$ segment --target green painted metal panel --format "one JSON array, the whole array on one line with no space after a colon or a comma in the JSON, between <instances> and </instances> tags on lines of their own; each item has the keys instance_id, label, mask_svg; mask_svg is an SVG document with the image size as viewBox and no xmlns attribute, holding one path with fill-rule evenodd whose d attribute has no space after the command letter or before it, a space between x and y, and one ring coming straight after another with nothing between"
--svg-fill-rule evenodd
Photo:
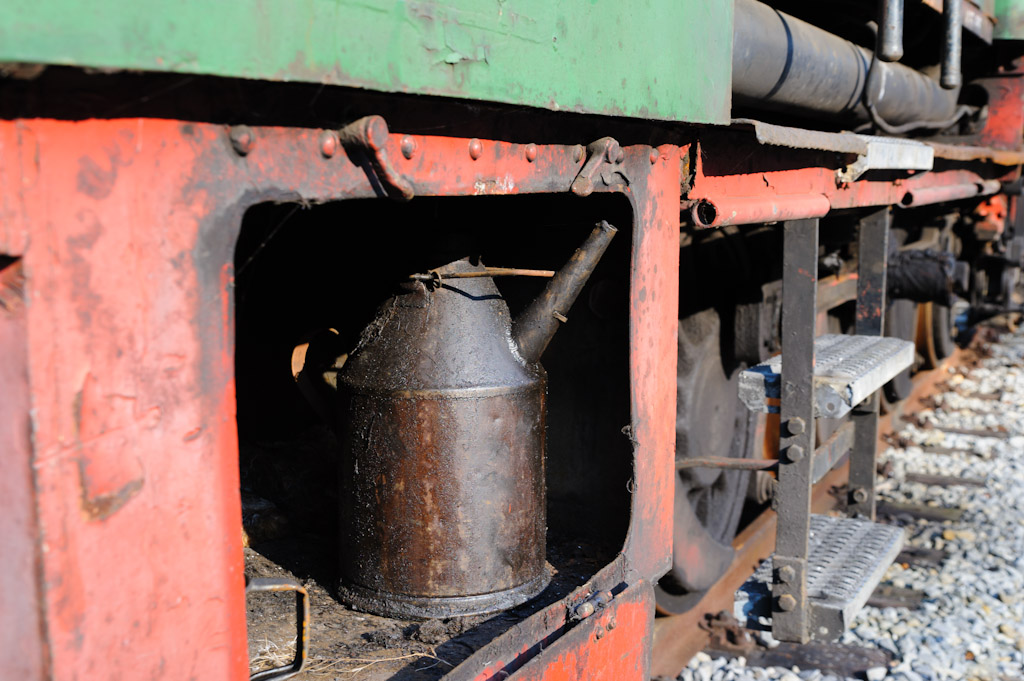
<instances>
[{"instance_id":1,"label":"green painted metal panel","mask_svg":"<svg viewBox=\"0 0 1024 681\"><path fill-rule=\"evenodd\" d=\"M993 32L993 39L1024 39L1024 0L995 0L995 8L994 13L996 20Z\"/></svg>"},{"instance_id":2,"label":"green painted metal panel","mask_svg":"<svg viewBox=\"0 0 1024 681\"><path fill-rule=\"evenodd\" d=\"M395 0L138 0L5 0L0 19L0 61L9 61L206 74L269 80L318 82L388 91L441 95L573 111L672 120L722 123L730 117L733 0L450 0L442 2Z\"/></svg>"}]
</instances>

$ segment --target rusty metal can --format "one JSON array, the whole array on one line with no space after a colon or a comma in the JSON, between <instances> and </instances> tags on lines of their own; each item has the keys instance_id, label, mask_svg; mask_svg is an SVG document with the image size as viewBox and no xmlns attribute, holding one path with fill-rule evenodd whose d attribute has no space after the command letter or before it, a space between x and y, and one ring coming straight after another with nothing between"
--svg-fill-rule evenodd
<instances>
[{"instance_id":1,"label":"rusty metal can","mask_svg":"<svg viewBox=\"0 0 1024 681\"><path fill-rule=\"evenodd\" d=\"M342 455L342 598L358 610L395 617L438 618L494 612L518 605L542 591L550 579L545 560L545 374L539 364L524 361L511 338L509 311L489 276L454 280L434 286L420 281L407 283L404 292L388 299L337 377ZM462 259L445 268L468 272L480 267Z\"/></svg>"}]
</instances>

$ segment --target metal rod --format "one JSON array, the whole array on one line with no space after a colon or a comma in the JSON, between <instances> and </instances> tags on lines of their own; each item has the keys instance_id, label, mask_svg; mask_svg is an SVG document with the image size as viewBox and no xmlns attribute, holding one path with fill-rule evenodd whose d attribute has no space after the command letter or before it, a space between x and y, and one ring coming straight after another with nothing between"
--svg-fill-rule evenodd
<instances>
[{"instance_id":1,"label":"metal rod","mask_svg":"<svg viewBox=\"0 0 1024 681\"><path fill-rule=\"evenodd\" d=\"M962 84L961 62L962 54L962 42L963 8L962 0L944 0L943 7L943 14L945 30L941 68L940 83L943 88L950 90L957 88Z\"/></svg>"},{"instance_id":2,"label":"metal rod","mask_svg":"<svg viewBox=\"0 0 1024 681\"><path fill-rule=\"evenodd\" d=\"M739 470L772 470L777 468L779 460L771 459L744 459L736 457L693 457L693 458L676 459L676 466L678 470L693 468L709 468Z\"/></svg>"},{"instance_id":3,"label":"metal rod","mask_svg":"<svg viewBox=\"0 0 1024 681\"><path fill-rule=\"evenodd\" d=\"M520 276L552 278L556 272L549 270L538 270L517 268L485 267L483 271L441 273L433 272L409 275L411 280L424 281L436 281L440 279L469 278L505 276Z\"/></svg>"},{"instance_id":4,"label":"metal rod","mask_svg":"<svg viewBox=\"0 0 1024 681\"><path fill-rule=\"evenodd\" d=\"M879 29L877 45L877 53L880 60L887 62L897 62L903 57L904 7L904 0L879 0Z\"/></svg>"}]
</instances>

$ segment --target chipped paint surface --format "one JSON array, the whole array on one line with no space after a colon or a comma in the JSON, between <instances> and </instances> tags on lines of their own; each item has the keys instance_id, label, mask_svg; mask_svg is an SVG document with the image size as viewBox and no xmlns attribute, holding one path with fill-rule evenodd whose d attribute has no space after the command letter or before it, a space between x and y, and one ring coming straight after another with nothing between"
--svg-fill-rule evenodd
<instances>
[{"instance_id":1,"label":"chipped paint surface","mask_svg":"<svg viewBox=\"0 0 1024 681\"><path fill-rule=\"evenodd\" d=\"M131 0L103 0L86 5L68 0L41 0L21 5L0 17L0 61L60 64L332 84L386 91L442 95L568 111L712 123L728 122L731 97L732 2L696 0L640 0L624 5L613 0L595 0L589 3L558 3L545 0L396 0L267 0L263 2L183 0L173 3L142 3ZM112 170L100 163L96 170Z\"/></svg>"}]
</instances>

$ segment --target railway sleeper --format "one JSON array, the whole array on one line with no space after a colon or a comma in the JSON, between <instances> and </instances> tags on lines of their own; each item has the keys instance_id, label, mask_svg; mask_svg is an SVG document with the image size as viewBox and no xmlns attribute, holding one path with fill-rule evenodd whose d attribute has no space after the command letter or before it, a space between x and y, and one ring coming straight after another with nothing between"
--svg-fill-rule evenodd
<instances>
[{"instance_id":1,"label":"railway sleeper","mask_svg":"<svg viewBox=\"0 0 1024 681\"><path fill-rule=\"evenodd\" d=\"M915 360L912 342L882 336L891 209L882 209L860 220L858 242L858 285L854 335L815 335L815 324L819 244L817 219L784 222L782 354L745 371L740 376L740 395L750 410L780 413L778 491L773 502L779 515L775 552L737 593L736 613L748 622L770 624L773 636L780 641L800 642L835 640L847 629L854 614L864 605L903 546L903 529L875 523L875 485L879 390ZM843 458L846 449L850 456L849 518L811 515L812 484ZM837 418L849 414L850 424L815 451L815 418Z\"/></svg>"}]
</instances>

